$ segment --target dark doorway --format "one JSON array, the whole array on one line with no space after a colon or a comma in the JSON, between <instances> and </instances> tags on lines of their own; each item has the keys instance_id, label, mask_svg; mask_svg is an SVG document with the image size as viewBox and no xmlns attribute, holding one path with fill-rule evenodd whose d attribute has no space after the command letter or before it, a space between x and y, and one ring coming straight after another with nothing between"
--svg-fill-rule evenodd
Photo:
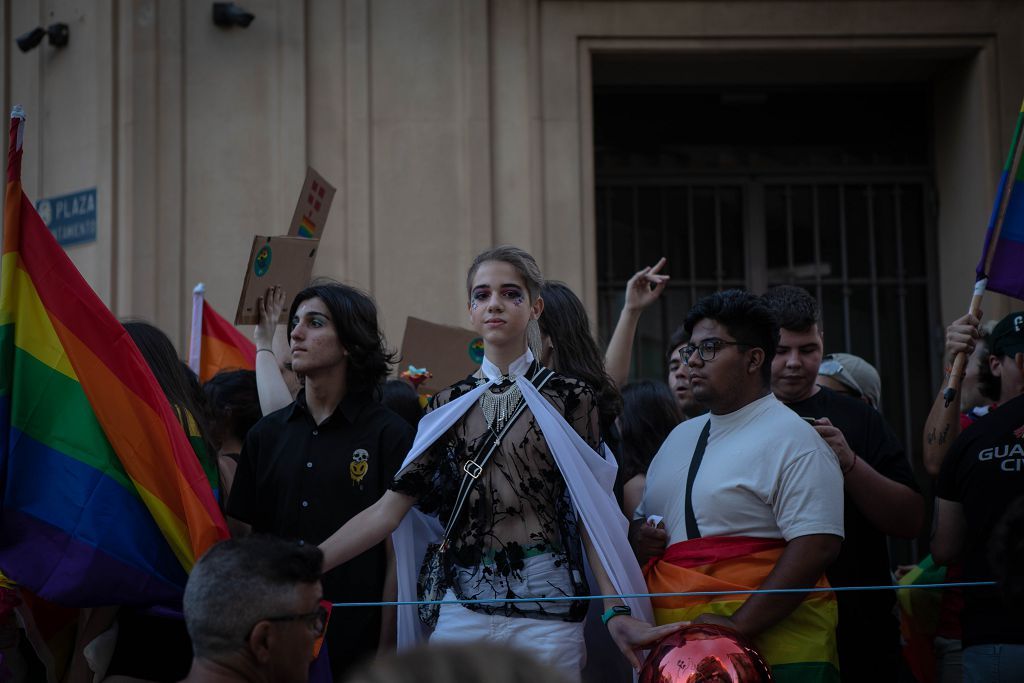
<instances>
[{"instance_id":1,"label":"dark doorway","mask_svg":"<svg viewBox=\"0 0 1024 683\"><path fill-rule=\"evenodd\" d=\"M846 351L863 357L878 368L883 380L883 411L917 464L920 460L920 431L932 398L930 339L937 311L931 143L931 93L927 83L869 83L778 85L629 85L618 70L614 83L602 84L600 59L595 61L594 114L599 332L606 342L617 320L626 280L638 269L666 255L672 282L659 304L642 317L632 368L635 377L664 378L666 341L697 297L722 288L743 287L758 293L775 284L790 283L806 287L822 304L826 351Z\"/></svg>"}]
</instances>

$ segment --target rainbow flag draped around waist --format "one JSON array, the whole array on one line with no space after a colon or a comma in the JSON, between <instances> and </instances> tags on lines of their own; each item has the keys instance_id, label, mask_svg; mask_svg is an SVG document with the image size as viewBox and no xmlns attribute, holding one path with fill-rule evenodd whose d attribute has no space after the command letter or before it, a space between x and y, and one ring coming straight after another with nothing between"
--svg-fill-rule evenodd
<instances>
[{"instance_id":1,"label":"rainbow flag draped around waist","mask_svg":"<svg viewBox=\"0 0 1024 683\"><path fill-rule=\"evenodd\" d=\"M756 590L772 570L787 545L784 540L743 537L705 537L673 544L662 557L649 563L644 571L650 593ZM810 593L788 617L754 639L759 650L769 663L776 681L797 683L839 680L835 632L838 619L838 609L834 592ZM652 601L657 625L692 620L707 612L729 617L746 601L749 593L713 596L653 597ZM829 587L823 575L815 586Z\"/></svg>"},{"instance_id":2,"label":"rainbow flag draped around waist","mask_svg":"<svg viewBox=\"0 0 1024 683\"><path fill-rule=\"evenodd\" d=\"M12 115L5 211L5 226L0 275L0 572L42 598L64 606L177 604L192 564L209 546L228 535L210 481L166 397L129 334L95 294L45 226L20 186L24 114Z\"/></svg>"}]
</instances>

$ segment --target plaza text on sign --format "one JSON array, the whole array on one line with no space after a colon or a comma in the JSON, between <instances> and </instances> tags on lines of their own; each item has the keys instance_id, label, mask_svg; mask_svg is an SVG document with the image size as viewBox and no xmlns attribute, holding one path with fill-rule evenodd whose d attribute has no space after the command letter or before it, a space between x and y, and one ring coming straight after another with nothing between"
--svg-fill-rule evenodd
<instances>
[{"instance_id":1,"label":"plaza text on sign","mask_svg":"<svg viewBox=\"0 0 1024 683\"><path fill-rule=\"evenodd\" d=\"M36 202L36 208L40 216L47 225L50 231L61 245L69 245L95 241L97 228L96 199L96 188L92 188L52 198L41 199Z\"/></svg>"}]
</instances>

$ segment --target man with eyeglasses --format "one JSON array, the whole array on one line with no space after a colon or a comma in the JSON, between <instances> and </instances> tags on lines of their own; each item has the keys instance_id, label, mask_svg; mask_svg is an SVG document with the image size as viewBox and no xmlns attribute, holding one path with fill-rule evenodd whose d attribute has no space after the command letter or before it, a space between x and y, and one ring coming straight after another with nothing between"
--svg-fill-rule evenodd
<instances>
[{"instance_id":1,"label":"man with eyeglasses","mask_svg":"<svg viewBox=\"0 0 1024 683\"><path fill-rule=\"evenodd\" d=\"M708 408L710 414L685 421L670 434L650 465L645 494L635 516L640 520L663 521L670 545L658 561L648 566L646 574L651 593L755 589L825 588L824 571L837 555L843 534L842 478L836 457L814 430L775 398L770 391L770 366L779 339L774 317L757 296L732 289L702 298L689 313L684 325L691 338L681 353L690 370L690 387L694 397ZM658 624L688 619L727 626L753 638L772 666L775 680L835 680L835 604L831 593L817 591L652 599Z\"/></svg>"},{"instance_id":2,"label":"man with eyeglasses","mask_svg":"<svg viewBox=\"0 0 1024 683\"><path fill-rule=\"evenodd\" d=\"M306 681L317 641L323 636L329 610L323 605L320 579L323 557L319 548L265 535L254 535L217 543L196 563L186 585L183 601L185 622L194 650L193 664L185 683L228 683L234 681L257 681L269 683L302 683Z\"/></svg>"},{"instance_id":3,"label":"man with eyeglasses","mask_svg":"<svg viewBox=\"0 0 1024 683\"><path fill-rule=\"evenodd\" d=\"M817 385L823 350L819 308L814 298L801 287L785 285L770 289L762 298L780 323L780 339L772 365L772 389L776 397L801 417L813 420L813 426L838 457L844 481L845 499L845 537L838 559L828 568L828 579L833 586L876 586L892 584L887 537L914 538L920 532L924 517L924 504L903 448L880 414L866 403ZM896 600L895 591L838 592L839 616L838 639L842 681L896 681L900 662L900 628L893 612Z\"/></svg>"}]
</instances>

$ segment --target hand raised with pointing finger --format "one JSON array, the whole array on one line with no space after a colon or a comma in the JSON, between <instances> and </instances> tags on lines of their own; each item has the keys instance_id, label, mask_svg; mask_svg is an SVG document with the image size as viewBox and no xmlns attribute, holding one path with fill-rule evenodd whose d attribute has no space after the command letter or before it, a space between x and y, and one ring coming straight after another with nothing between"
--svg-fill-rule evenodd
<instances>
[{"instance_id":1,"label":"hand raised with pointing finger","mask_svg":"<svg viewBox=\"0 0 1024 683\"><path fill-rule=\"evenodd\" d=\"M639 311L648 307L660 297L666 286L669 276L658 273L665 265L667 261L663 256L655 265L644 268L633 275L627 283L624 308L634 311Z\"/></svg>"}]
</instances>

